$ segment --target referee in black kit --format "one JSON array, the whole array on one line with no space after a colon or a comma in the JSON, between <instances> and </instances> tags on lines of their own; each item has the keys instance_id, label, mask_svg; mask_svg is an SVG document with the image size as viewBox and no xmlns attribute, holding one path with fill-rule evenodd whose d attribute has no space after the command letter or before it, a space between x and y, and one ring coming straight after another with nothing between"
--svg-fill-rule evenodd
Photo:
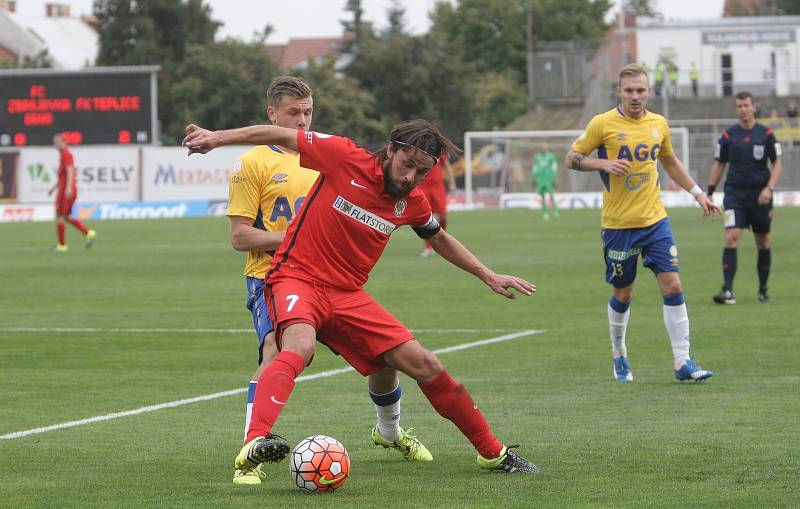
<instances>
[{"instance_id":1,"label":"referee in black kit","mask_svg":"<svg viewBox=\"0 0 800 509\"><path fill-rule=\"evenodd\" d=\"M750 227L753 231L758 252L757 265L759 280L758 301L764 303L769 302L767 283L771 265L771 251L769 235L772 217L773 193L782 171L781 146L771 129L756 122L753 97L748 91L736 93L735 102L739 123L722 132L715 150L715 161L711 169L707 195L711 197L728 164L730 168L724 186L724 198L725 238L722 262L724 281L721 292L713 297L714 302L721 304L735 304L733 284L737 266L737 251L743 229Z\"/></svg>"}]
</instances>

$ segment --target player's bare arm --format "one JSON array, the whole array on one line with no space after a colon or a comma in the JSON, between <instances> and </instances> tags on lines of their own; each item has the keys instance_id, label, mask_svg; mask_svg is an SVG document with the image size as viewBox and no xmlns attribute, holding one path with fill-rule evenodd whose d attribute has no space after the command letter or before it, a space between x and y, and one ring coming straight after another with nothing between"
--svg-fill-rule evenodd
<instances>
[{"instance_id":1,"label":"player's bare arm","mask_svg":"<svg viewBox=\"0 0 800 509\"><path fill-rule=\"evenodd\" d=\"M782 160L778 156L772 164L770 178L766 187L759 192L758 202L760 205L764 205L768 203L772 200L774 189L778 182L782 171Z\"/></svg>"},{"instance_id":2,"label":"player's bare arm","mask_svg":"<svg viewBox=\"0 0 800 509\"><path fill-rule=\"evenodd\" d=\"M446 260L465 271L474 275L485 283L495 292L508 298L512 299L516 296L508 289L512 288L529 297L536 291L535 285L521 278L515 276L496 274L486 266L460 242L444 230L440 230L436 235L428 239L435 251Z\"/></svg>"},{"instance_id":3,"label":"player's bare arm","mask_svg":"<svg viewBox=\"0 0 800 509\"><path fill-rule=\"evenodd\" d=\"M277 250L285 236L285 232L281 231L273 232L262 230L253 226L253 219L240 216L230 216L230 238L232 247L236 250L241 251L272 251Z\"/></svg>"},{"instance_id":4,"label":"player's bare arm","mask_svg":"<svg viewBox=\"0 0 800 509\"><path fill-rule=\"evenodd\" d=\"M451 164L445 157L444 159L442 167L444 171L447 178L447 191L452 192L456 190L456 185L454 173Z\"/></svg>"},{"instance_id":5,"label":"player's bare arm","mask_svg":"<svg viewBox=\"0 0 800 509\"><path fill-rule=\"evenodd\" d=\"M71 199L73 195L73 191L71 185L74 180L75 176L75 170L74 166L66 166L66 186L64 190L64 195L66 199Z\"/></svg>"},{"instance_id":6,"label":"player's bare arm","mask_svg":"<svg viewBox=\"0 0 800 509\"><path fill-rule=\"evenodd\" d=\"M707 194L711 199L715 190L718 185L722 175L724 174L726 167L726 163L719 161L715 160L710 171L709 176L708 189Z\"/></svg>"},{"instance_id":7,"label":"player's bare arm","mask_svg":"<svg viewBox=\"0 0 800 509\"><path fill-rule=\"evenodd\" d=\"M581 171L602 171L611 175L622 176L626 175L631 163L627 160L623 159L616 159L612 160L606 159L588 157L588 155L579 153L570 149L565 158L565 165L569 168Z\"/></svg>"},{"instance_id":8,"label":"player's bare arm","mask_svg":"<svg viewBox=\"0 0 800 509\"><path fill-rule=\"evenodd\" d=\"M236 144L264 145L271 144L280 145L293 150L297 150L297 130L271 125L257 125L227 130L212 131L190 123L186 128L186 136L183 141L183 145L187 147L189 155L196 153L203 154L221 146Z\"/></svg>"},{"instance_id":9,"label":"player's bare arm","mask_svg":"<svg viewBox=\"0 0 800 509\"><path fill-rule=\"evenodd\" d=\"M688 170L678 158L673 155L667 156L660 156L659 159L670 178L685 190L691 193L704 212L704 217L715 216L722 213L721 208L710 199L699 187L689 174Z\"/></svg>"}]
</instances>

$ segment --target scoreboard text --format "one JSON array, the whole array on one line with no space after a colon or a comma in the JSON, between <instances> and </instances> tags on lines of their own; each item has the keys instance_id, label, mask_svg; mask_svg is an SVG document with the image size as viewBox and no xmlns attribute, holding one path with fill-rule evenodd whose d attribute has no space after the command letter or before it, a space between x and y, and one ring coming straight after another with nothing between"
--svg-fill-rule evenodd
<instances>
[{"instance_id":1,"label":"scoreboard text","mask_svg":"<svg viewBox=\"0 0 800 509\"><path fill-rule=\"evenodd\" d=\"M111 73L79 73L72 74L5 75L0 76L0 147L50 145L54 134L63 133L70 145L102 144L150 144L154 142L151 76L150 72L117 74Z\"/></svg>"}]
</instances>

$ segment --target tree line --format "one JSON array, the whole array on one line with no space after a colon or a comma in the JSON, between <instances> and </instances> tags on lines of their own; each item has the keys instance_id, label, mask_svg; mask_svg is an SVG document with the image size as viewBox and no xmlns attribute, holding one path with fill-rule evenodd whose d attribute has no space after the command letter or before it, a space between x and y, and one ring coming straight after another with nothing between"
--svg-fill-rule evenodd
<instances>
[{"instance_id":1,"label":"tree line","mask_svg":"<svg viewBox=\"0 0 800 509\"><path fill-rule=\"evenodd\" d=\"M181 140L185 123L190 121L220 129L265 121L266 87L275 76L287 72L305 77L314 88L316 130L345 134L363 143L381 142L392 123L405 119L423 117L438 123L453 139L460 139L465 130L491 130L503 126L527 109L526 74L527 9L532 9L536 41L575 40L600 44L607 27L603 21L611 5L611 0L464 0L437 3L431 15L431 26L427 33L415 36L407 31L404 8L396 1L388 11L386 27L379 30L362 18L361 0L348 0L343 28L353 33L345 48L350 62L341 69L331 58L313 62L301 69L281 71L263 50L272 28L268 26L249 43L236 39L215 40L220 23L214 20L209 5L202 0L97 0L94 5L100 44L97 65L160 65L158 106L163 144L176 144Z\"/></svg>"}]
</instances>

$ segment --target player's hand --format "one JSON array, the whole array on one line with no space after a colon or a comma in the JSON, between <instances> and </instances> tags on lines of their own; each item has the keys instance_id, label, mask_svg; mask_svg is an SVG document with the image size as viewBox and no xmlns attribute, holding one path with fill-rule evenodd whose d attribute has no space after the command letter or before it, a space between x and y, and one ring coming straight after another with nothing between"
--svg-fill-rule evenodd
<instances>
[{"instance_id":1,"label":"player's hand","mask_svg":"<svg viewBox=\"0 0 800 509\"><path fill-rule=\"evenodd\" d=\"M66 189L64 194L66 199L68 200L72 198L73 194L72 190L69 188Z\"/></svg>"},{"instance_id":2,"label":"player's hand","mask_svg":"<svg viewBox=\"0 0 800 509\"><path fill-rule=\"evenodd\" d=\"M705 193L700 193L696 198L696 200L703 210L704 212L704 217L714 217L717 215L721 215L722 213L721 207L712 201Z\"/></svg>"},{"instance_id":3,"label":"player's hand","mask_svg":"<svg viewBox=\"0 0 800 509\"><path fill-rule=\"evenodd\" d=\"M218 139L218 135L214 132L203 128L194 124L189 124L186 128L186 135L183 140L182 144L187 147L189 156L195 153L204 154L219 146Z\"/></svg>"},{"instance_id":4,"label":"player's hand","mask_svg":"<svg viewBox=\"0 0 800 509\"><path fill-rule=\"evenodd\" d=\"M529 296L536 292L536 286L532 283L519 277L499 274L494 274L485 282L494 292L514 300L516 295L508 289L512 288L525 295Z\"/></svg>"},{"instance_id":5,"label":"player's hand","mask_svg":"<svg viewBox=\"0 0 800 509\"><path fill-rule=\"evenodd\" d=\"M623 159L617 159L613 160L600 160L601 170L611 175L620 176L625 176L631 164L630 161Z\"/></svg>"},{"instance_id":6,"label":"player's hand","mask_svg":"<svg viewBox=\"0 0 800 509\"><path fill-rule=\"evenodd\" d=\"M759 205L766 205L772 200L773 194L769 187L764 187L759 194L757 201Z\"/></svg>"}]
</instances>

